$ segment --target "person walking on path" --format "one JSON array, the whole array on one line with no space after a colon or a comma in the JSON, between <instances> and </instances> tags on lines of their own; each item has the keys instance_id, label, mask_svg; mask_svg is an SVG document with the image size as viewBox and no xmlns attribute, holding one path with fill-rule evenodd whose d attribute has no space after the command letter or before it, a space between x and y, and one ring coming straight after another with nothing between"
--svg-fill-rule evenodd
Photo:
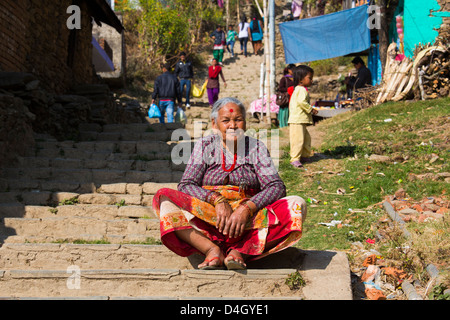
<instances>
[{"instance_id":1,"label":"person walking on path","mask_svg":"<svg viewBox=\"0 0 450 320\"><path fill-rule=\"evenodd\" d=\"M159 108L161 112L160 123L165 123L164 116L167 110L167 119L168 123L174 122L174 104L176 99L179 102L178 107L181 108L181 96L179 88L179 82L176 76L170 72L170 65L167 63L162 66L163 74L159 75L155 80L154 85L154 91L152 95L152 104L155 103L156 99L159 98Z\"/></svg>"},{"instance_id":2,"label":"person walking on path","mask_svg":"<svg viewBox=\"0 0 450 320\"><path fill-rule=\"evenodd\" d=\"M239 24L239 35L238 35L240 43L241 50L241 54L243 53L246 58L247 56L247 46L249 38L249 24L245 15L243 15L243 16L240 23Z\"/></svg>"},{"instance_id":3,"label":"person walking on path","mask_svg":"<svg viewBox=\"0 0 450 320\"><path fill-rule=\"evenodd\" d=\"M284 69L283 73L283 77L280 80L278 90L280 94L288 94L288 88L294 86L293 73L295 69L295 65L294 64L290 64ZM284 105L280 105L279 114L278 112L279 127L282 128L288 126L289 112L289 101L288 103Z\"/></svg>"},{"instance_id":4,"label":"person walking on path","mask_svg":"<svg viewBox=\"0 0 450 320\"><path fill-rule=\"evenodd\" d=\"M229 25L229 30L228 30L226 39L227 47L228 52L230 53L232 58L234 57L234 47L237 36L237 32L234 30L234 26L233 25Z\"/></svg>"},{"instance_id":5,"label":"person walking on path","mask_svg":"<svg viewBox=\"0 0 450 320\"><path fill-rule=\"evenodd\" d=\"M218 61L219 65L222 65L224 51L224 47L226 42L226 36L220 25L218 26L217 26L216 30L212 32L210 36L214 41L213 50L213 54L214 58Z\"/></svg>"},{"instance_id":6,"label":"person walking on path","mask_svg":"<svg viewBox=\"0 0 450 320\"><path fill-rule=\"evenodd\" d=\"M208 96L209 104L211 108L214 104L219 98L220 87L219 78L219 74L222 79L225 87L227 86L226 81L223 74L221 66L219 66L216 58L212 58L212 65L209 67L208 72L207 92Z\"/></svg>"},{"instance_id":7,"label":"person walking on path","mask_svg":"<svg viewBox=\"0 0 450 320\"><path fill-rule=\"evenodd\" d=\"M304 65L299 65L294 72L294 82L295 88L292 94L289 105L289 120L288 120L290 132L290 161L291 165L298 168L303 166L300 161L305 161L312 155L311 142L311 137L307 129L307 126L313 124L312 115L319 112L310 105L310 97L307 88L312 84L314 72L312 68Z\"/></svg>"},{"instance_id":8,"label":"person walking on path","mask_svg":"<svg viewBox=\"0 0 450 320\"><path fill-rule=\"evenodd\" d=\"M194 76L193 71L192 63L186 60L186 53L182 52L180 55L180 60L176 63L174 74L179 78L180 90L180 96L182 96L184 88L186 89L186 93L185 98L186 100L185 105L187 109L190 109L190 94L193 76Z\"/></svg>"},{"instance_id":9,"label":"person walking on path","mask_svg":"<svg viewBox=\"0 0 450 320\"><path fill-rule=\"evenodd\" d=\"M261 23L261 22L255 15L249 25L250 35L250 39L252 43L253 49L255 55L259 54L259 50L262 48L263 30Z\"/></svg>"}]
</instances>

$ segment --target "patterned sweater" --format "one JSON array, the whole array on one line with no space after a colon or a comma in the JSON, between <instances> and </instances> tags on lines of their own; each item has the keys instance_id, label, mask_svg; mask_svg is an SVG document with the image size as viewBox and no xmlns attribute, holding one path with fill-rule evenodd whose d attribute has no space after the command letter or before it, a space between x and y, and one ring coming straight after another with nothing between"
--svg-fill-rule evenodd
<instances>
[{"instance_id":1,"label":"patterned sweater","mask_svg":"<svg viewBox=\"0 0 450 320\"><path fill-rule=\"evenodd\" d=\"M196 143L182 178L178 186L178 190L195 197L205 202L212 191L203 189L202 186L230 185L239 186L247 189L254 189L257 193L249 199L255 203L259 210L272 203L286 196L286 188L277 171L266 147L261 141L247 136L238 143L238 149L235 168L229 172L224 170L222 164L223 154L225 158L225 168L229 171L233 164L234 156L223 146L221 137L217 135L211 135L201 139Z\"/></svg>"}]
</instances>

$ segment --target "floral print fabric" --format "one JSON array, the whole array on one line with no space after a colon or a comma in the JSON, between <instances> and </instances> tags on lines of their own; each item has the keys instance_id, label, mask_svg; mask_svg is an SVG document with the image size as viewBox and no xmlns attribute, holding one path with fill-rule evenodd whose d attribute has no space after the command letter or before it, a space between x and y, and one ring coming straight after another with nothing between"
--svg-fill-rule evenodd
<instances>
[{"instance_id":1,"label":"floral print fabric","mask_svg":"<svg viewBox=\"0 0 450 320\"><path fill-rule=\"evenodd\" d=\"M198 251L194 248L182 241L175 235L174 231L193 228L197 230L221 247L224 252L234 249L244 254L251 255L253 260L281 250L293 245L301 238L304 215L305 203L302 198L295 196L285 197L260 210L251 217L246 225L244 234L237 238L229 238L218 231L215 226L216 221L215 208L210 204L179 191L163 188L156 193L153 199L153 207L160 220L161 239L164 245L179 255L188 256ZM226 197L234 211L243 201L248 200L252 196L251 192L245 193L236 186L204 186L203 188L217 192ZM266 243L276 240L281 240L276 247L266 251Z\"/></svg>"}]
</instances>

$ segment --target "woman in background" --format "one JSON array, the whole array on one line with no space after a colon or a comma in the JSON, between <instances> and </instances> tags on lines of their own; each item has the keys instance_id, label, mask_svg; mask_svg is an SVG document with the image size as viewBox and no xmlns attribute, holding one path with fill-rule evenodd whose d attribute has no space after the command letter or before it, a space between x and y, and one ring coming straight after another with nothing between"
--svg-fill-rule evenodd
<instances>
[{"instance_id":1,"label":"woman in background","mask_svg":"<svg viewBox=\"0 0 450 320\"><path fill-rule=\"evenodd\" d=\"M280 79L278 91L279 91L279 94L284 94L288 95L288 88L294 86L293 75L295 67L294 64L290 64L286 66L283 72L283 77ZM280 106L278 115L279 125L280 128L286 127L288 126L289 110L289 101L285 104ZM290 99L290 94L289 97Z\"/></svg>"},{"instance_id":2,"label":"woman in background","mask_svg":"<svg viewBox=\"0 0 450 320\"><path fill-rule=\"evenodd\" d=\"M254 54L259 54L259 50L262 48L263 30L261 23L261 22L255 15L249 25L250 33L250 39L252 42Z\"/></svg>"},{"instance_id":3,"label":"woman in background","mask_svg":"<svg viewBox=\"0 0 450 320\"><path fill-rule=\"evenodd\" d=\"M218 62L216 58L212 58L212 64L209 68L208 70L207 89L208 98L211 109L215 102L219 99L220 85L219 80L219 76L221 77L224 83L225 88L227 84L222 71L222 67L218 65Z\"/></svg>"}]
</instances>

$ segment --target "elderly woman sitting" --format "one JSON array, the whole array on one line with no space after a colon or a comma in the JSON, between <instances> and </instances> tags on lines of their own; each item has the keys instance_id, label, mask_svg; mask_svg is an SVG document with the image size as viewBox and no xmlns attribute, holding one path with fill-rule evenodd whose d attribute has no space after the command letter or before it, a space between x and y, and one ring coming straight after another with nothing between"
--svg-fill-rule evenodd
<instances>
[{"instance_id":1,"label":"elderly woman sitting","mask_svg":"<svg viewBox=\"0 0 450 320\"><path fill-rule=\"evenodd\" d=\"M306 216L306 202L298 196L286 196L286 189L275 167L266 147L261 141L244 135L246 127L245 108L241 102L234 98L222 98L214 104L211 114L212 126L216 134L203 137L195 145L187 166L177 190L162 188L155 194L153 201L153 207L160 219L161 239L164 245L179 255L186 256L199 252L205 255L205 260L198 265L198 269L214 269L227 267L229 269L246 269L246 261L260 258L293 245L301 238L303 221Z\"/></svg>"}]
</instances>

